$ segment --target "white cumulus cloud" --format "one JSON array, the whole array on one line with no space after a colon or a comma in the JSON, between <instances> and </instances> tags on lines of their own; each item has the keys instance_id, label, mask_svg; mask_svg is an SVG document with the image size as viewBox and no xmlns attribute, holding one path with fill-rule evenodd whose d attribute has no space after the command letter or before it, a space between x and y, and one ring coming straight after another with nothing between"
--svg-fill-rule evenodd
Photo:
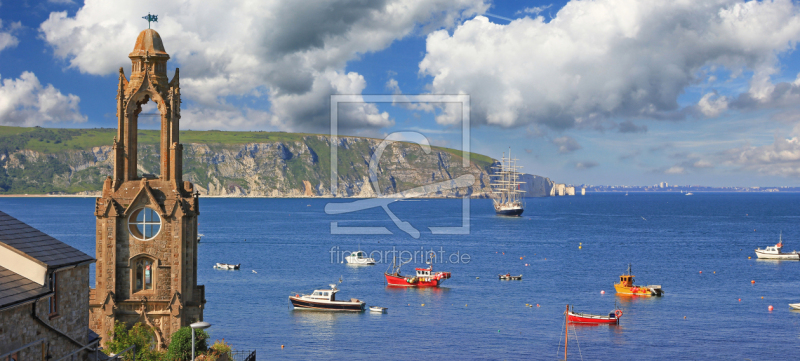
<instances>
[{"instance_id":1,"label":"white cumulus cloud","mask_svg":"<svg viewBox=\"0 0 800 361\"><path fill-rule=\"evenodd\" d=\"M776 175L788 177L800 177L800 126L797 126L788 137L775 134L773 143L761 146L744 145L740 147L727 150L721 154L724 164L740 167L743 171L744 170L764 175Z\"/></svg>"},{"instance_id":2,"label":"white cumulus cloud","mask_svg":"<svg viewBox=\"0 0 800 361\"><path fill-rule=\"evenodd\" d=\"M331 94L360 94L365 82L362 76L345 70L346 64L364 54L385 49L394 41L415 33L455 25L464 18L484 12L488 6L483 0L391 0L375 1L343 0L311 1L301 3L275 0L255 1L212 1L190 0L175 2L146 0L138 2L88 1L71 17L65 12L53 12L40 28L43 37L51 46L56 57L66 60L70 67L85 73L103 75L112 73L119 67L129 68L128 54L132 49L137 35L146 24L139 18L149 11L159 16L159 21L152 27L160 33L168 54L181 66L181 81L184 97L200 109L192 110L197 117L186 121L188 127L223 121L218 119L200 119L206 114L231 115L226 100L232 97L269 105L269 115L259 114L248 123L250 128L278 124L283 128L295 130L327 129ZM374 128L391 124L374 106L360 106L363 114L343 119L345 126ZM247 111L242 111L239 116L249 120Z\"/></svg>"},{"instance_id":3,"label":"white cumulus cloud","mask_svg":"<svg viewBox=\"0 0 800 361\"><path fill-rule=\"evenodd\" d=\"M558 153L563 154L570 153L582 148L580 144L573 138L568 136L562 136L552 140L552 143L558 147Z\"/></svg>"},{"instance_id":4,"label":"white cumulus cloud","mask_svg":"<svg viewBox=\"0 0 800 361\"><path fill-rule=\"evenodd\" d=\"M728 99L724 96L719 96L716 92L712 92L704 95L698 102L698 108L705 116L713 118L718 116L728 109Z\"/></svg>"},{"instance_id":5,"label":"white cumulus cloud","mask_svg":"<svg viewBox=\"0 0 800 361\"><path fill-rule=\"evenodd\" d=\"M0 51L9 48L16 46L19 42L19 39L14 35L21 27L21 22L14 22L9 25L8 28L4 28L3 25L2 19L0 19Z\"/></svg>"},{"instance_id":6,"label":"white cumulus cloud","mask_svg":"<svg viewBox=\"0 0 800 361\"><path fill-rule=\"evenodd\" d=\"M419 65L420 74L432 77L430 88L433 93L450 94L464 92L472 97L473 122L506 127L535 123L546 125L553 129L564 129L577 126L580 119L612 116L659 119L680 119L693 112L695 105L683 110L677 100L687 87L700 82L699 71L707 67L725 68L735 75L754 73L748 92L752 98L762 101L777 91L768 79L780 68L777 56L793 49L800 36L800 9L790 0L758 1L722 0L687 1L638 0L598 0L594 1L569 1L548 23L541 17L517 19L508 24L494 24L481 15L465 22L451 32L442 30L428 34L425 57ZM725 98L707 98L701 108L708 116L724 110Z\"/></svg>"},{"instance_id":7,"label":"white cumulus cloud","mask_svg":"<svg viewBox=\"0 0 800 361\"><path fill-rule=\"evenodd\" d=\"M0 79L0 124L4 125L25 126L41 125L47 123L71 122L76 123L84 122L88 119L80 113L79 105L80 99L77 95L70 94L64 95L50 84L43 86L33 72L23 72L18 79Z\"/></svg>"}]
</instances>

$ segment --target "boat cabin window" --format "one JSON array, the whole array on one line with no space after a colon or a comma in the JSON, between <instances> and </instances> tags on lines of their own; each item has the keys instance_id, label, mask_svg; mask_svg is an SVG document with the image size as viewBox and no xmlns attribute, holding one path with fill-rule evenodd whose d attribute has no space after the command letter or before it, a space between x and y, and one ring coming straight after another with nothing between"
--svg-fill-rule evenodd
<instances>
[{"instance_id":1,"label":"boat cabin window","mask_svg":"<svg viewBox=\"0 0 800 361\"><path fill-rule=\"evenodd\" d=\"M327 296L330 294L328 292L324 292L323 295L323 296Z\"/></svg>"}]
</instances>

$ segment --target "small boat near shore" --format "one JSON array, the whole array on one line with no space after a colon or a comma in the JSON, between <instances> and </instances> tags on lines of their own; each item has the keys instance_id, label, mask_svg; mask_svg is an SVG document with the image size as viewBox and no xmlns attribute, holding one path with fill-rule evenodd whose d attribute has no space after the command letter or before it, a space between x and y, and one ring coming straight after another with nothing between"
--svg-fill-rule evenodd
<instances>
[{"instance_id":1,"label":"small boat near shore","mask_svg":"<svg viewBox=\"0 0 800 361\"><path fill-rule=\"evenodd\" d=\"M567 313L567 318L568 322L573 323L596 324L619 324L619 320L623 314L622 310L616 308L607 315L599 315L584 313L576 313L571 306Z\"/></svg>"},{"instance_id":2,"label":"small boat near shore","mask_svg":"<svg viewBox=\"0 0 800 361\"><path fill-rule=\"evenodd\" d=\"M330 284L330 289L315 290L312 294L308 295L304 294L303 295L297 294L294 296L289 296L289 299L295 309L321 310L326 311L343 311L360 312L365 310L366 302L353 298L349 300L345 301L336 300L335 294L339 291L334 284Z\"/></svg>"},{"instance_id":3,"label":"small boat near shore","mask_svg":"<svg viewBox=\"0 0 800 361\"><path fill-rule=\"evenodd\" d=\"M789 304L789 307L795 310L800 310L800 303L796 303L792 304Z\"/></svg>"},{"instance_id":4,"label":"small boat near shore","mask_svg":"<svg viewBox=\"0 0 800 361\"><path fill-rule=\"evenodd\" d=\"M517 276L513 276L510 274L507 274L503 275L498 275L500 280L522 280L522 275Z\"/></svg>"},{"instance_id":5,"label":"small boat near shore","mask_svg":"<svg viewBox=\"0 0 800 361\"><path fill-rule=\"evenodd\" d=\"M376 306L373 306L369 307L370 312L375 313L386 313L388 309L388 308Z\"/></svg>"},{"instance_id":6,"label":"small boat near shore","mask_svg":"<svg viewBox=\"0 0 800 361\"><path fill-rule=\"evenodd\" d=\"M634 277L631 273L631 265L629 264L627 276L624 274L620 276L620 283L614 285L617 294L623 295L640 296L662 296L663 292L660 285L656 285L638 286L633 284L635 275Z\"/></svg>"},{"instance_id":7,"label":"small boat near shore","mask_svg":"<svg viewBox=\"0 0 800 361\"><path fill-rule=\"evenodd\" d=\"M214 266L215 269L230 270L239 270L240 268L240 264L236 264L216 263Z\"/></svg>"},{"instance_id":8,"label":"small boat near shore","mask_svg":"<svg viewBox=\"0 0 800 361\"><path fill-rule=\"evenodd\" d=\"M779 242L774 246L769 246L764 249L759 248L755 250L758 259L788 260L800 260L800 255L797 251L789 252L782 252L783 245L782 242L782 232L779 237Z\"/></svg>"}]
</instances>

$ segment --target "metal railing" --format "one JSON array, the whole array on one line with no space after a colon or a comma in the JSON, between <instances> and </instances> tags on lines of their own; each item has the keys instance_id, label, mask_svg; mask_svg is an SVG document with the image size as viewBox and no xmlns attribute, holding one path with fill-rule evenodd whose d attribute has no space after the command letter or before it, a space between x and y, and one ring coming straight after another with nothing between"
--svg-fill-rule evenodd
<instances>
[{"instance_id":1,"label":"metal railing","mask_svg":"<svg viewBox=\"0 0 800 361\"><path fill-rule=\"evenodd\" d=\"M99 347L97 347L101 339L99 338L94 341L89 343L81 348L74 351L64 356L56 361L71 360L75 360L78 353L84 350L88 349L95 354L95 360L98 360L97 356L99 352Z\"/></svg>"},{"instance_id":2,"label":"metal railing","mask_svg":"<svg viewBox=\"0 0 800 361\"><path fill-rule=\"evenodd\" d=\"M22 346L0 355L0 360L5 360L16 353L41 343L44 348L44 344L43 344L46 340L46 338L42 338Z\"/></svg>"},{"instance_id":3,"label":"metal railing","mask_svg":"<svg viewBox=\"0 0 800 361\"><path fill-rule=\"evenodd\" d=\"M135 361L136 354L136 350L135 343L124 350L120 352L115 354L116 355L112 357L107 360L112 360L117 361L127 352L132 349L132 356L133 354L132 360Z\"/></svg>"},{"instance_id":4,"label":"metal railing","mask_svg":"<svg viewBox=\"0 0 800 361\"><path fill-rule=\"evenodd\" d=\"M231 351L231 361L256 361L256 350L252 350L254 351Z\"/></svg>"}]
</instances>

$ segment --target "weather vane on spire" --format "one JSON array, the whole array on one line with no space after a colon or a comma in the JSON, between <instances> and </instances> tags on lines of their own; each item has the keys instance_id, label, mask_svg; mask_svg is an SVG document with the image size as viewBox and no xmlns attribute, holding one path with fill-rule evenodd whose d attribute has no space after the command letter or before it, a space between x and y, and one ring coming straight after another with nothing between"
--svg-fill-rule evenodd
<instances>
[{"instance_id":1,"label":"weather vane on spire","mask_svg":"<svg viewBox=\"0 0 800 361\"><path fill-rule=\"evenodd\" d=\"M158 20L158 16L156 15L151 15L149 12L148 15L143 17L142 18L148 21L148 29L150 29L150 23L153 22L157 22Z\"/></svg>"}]
</instances>

